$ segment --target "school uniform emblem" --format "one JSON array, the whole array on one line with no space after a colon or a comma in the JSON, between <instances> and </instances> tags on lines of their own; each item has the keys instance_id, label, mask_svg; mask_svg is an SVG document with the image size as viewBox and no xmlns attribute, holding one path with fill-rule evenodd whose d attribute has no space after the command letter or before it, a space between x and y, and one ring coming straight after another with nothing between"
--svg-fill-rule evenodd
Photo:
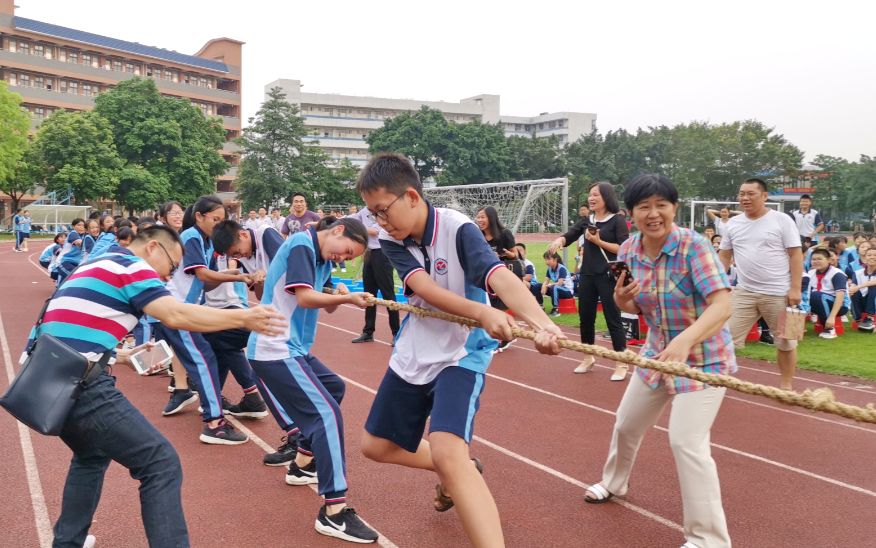
<instances>
[{"instance_id":1,"label":"school uniform emblem","mask_svg":"<svg viewBox=\"0 0 876 548\"><path fill-rule=\"evenodd\" d=\"M442 258L438 258L435 263L435 268L437 273L442 275L447 273L448 264L446 260Z\"/></svg>"}]
</instances>

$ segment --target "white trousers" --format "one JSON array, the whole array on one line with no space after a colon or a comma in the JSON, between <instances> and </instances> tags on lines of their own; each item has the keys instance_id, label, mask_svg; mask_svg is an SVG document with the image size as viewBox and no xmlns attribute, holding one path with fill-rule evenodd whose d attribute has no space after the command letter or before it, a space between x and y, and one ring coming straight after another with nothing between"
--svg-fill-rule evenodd
<instances>
[{"instance_id":1,"label":"white trousers","mask_svg":"<svg viewBox=\"0 0 876 548\"><path fill-rule=\"evenodd\" d=\"M716 466L710 452L710 430L722 402L726 389L709 387L703 390L673 395L668 393L664 385L652 390L634 373L628 385L617 412L615 425L601 484L610 492L619 496L626 494L630 475L642 440L646 432L654 426L668 403L672 402L669 424L669 441L674 457L680 485L683 506L685 538L700 548L730 547L731 543L722 504L719 479Z\"/></svg>"}]
</instances>

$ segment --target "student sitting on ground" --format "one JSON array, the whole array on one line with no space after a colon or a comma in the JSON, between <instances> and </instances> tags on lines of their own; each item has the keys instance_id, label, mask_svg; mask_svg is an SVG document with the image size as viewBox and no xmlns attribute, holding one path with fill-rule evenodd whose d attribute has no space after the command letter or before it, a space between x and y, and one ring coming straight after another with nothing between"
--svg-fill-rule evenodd
<instances>
[{"instance_id":1,"label":"student sitting on ground","mask_svg":"<svg viewBox=\"0 0 876 548\"><path fill-rule=\"evenodd\" d=\"M555 252L548 251L543 254L547 267L545 282L539 286L541 295L546 295L550 292L552 307L550 315L555 316L560 316L558 309L560 299L572 298L573 283L568 270L563 263L562 258Z\"/></svg>"},{"instance_id":2,"label":"student sitting on ground","mask_svg":"<svg viewBox=\"0 0 876 548\"><path fill-rule=\"evenodd\" d=\"M825 249L816 249L812 255L812 263L813 269L809 271L810 285L809 299L812 313L818 316L818 323L824 326L824 331L820 334L820 338L831 339L836 338L835 325L838 316L841 317L848 313L848 307L846 303L847 285L847 277L837 268L830 264L831 257L829 251Z\"/></svg>"},{"instance_id":3,"label":"student sitting on ground","mask_svg":"<svg viewBox=\"0 0 876 548\"><path fill-rule=\"evenodd\" d=\"M851 299L853 315L858 323L858 329L862 331L874 332L874 319L876 319L876 248L868 248L863 257L863 264L861 268L855 271L849 286L849 292Z\"/></svg>"},{"instance_id":4,"label":"student sitting on ground","mask_svg":"<svg viewBox=\"0 0 876 548\"><path fill-rule=\"evenodd\" d=\"M59 233L54 236L53 243L46 247L41 254L39 258L39 262L42 267L48 270L54 259L59 254L67 235L64 233Z\"/></svg>"}]
</instances>

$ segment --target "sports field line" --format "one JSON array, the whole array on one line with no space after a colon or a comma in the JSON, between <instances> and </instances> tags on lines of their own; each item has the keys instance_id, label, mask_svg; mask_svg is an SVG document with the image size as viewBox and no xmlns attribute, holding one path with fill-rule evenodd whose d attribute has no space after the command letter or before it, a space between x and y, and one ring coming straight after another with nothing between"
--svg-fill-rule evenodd
<instances>
[{"instance_id":1,"label":"sports field line","mask_svg":"<svg viewBox=\"0 0 876 548\"><path fill-rule=\"evenodd\" d=\"M472 436L474 440L496 451L525 464L584 490L591 486L550 467L528 458L479 436ZM610 502L615 503L669 528L683 532L683 527L679 524L639 506L618 498L613 498ZM343 375L339 375L345 382L361 389L373 395L377 394L376 390ZM333 329L355 335L357 333L321 322L317 323ZM375 341L390 347L391 343L374 338Z\"/></svg>"},{"instance_id":2,"label":"sports field line","mask_svg":"<svg viewBox=\"0 0 876 548\"><path fill-rule=\"evenodd\" d=\"M729 399L743 403L747 405L759 406L770 410L798 416L808 419L831 424L846 428L856 429L876 436L876 429L869 428L848 422L827 418L814 413L806 413L783 408L775 405L771 405L758 402L748 399L729 395L724 398ZM819 382L834 388L839 388L867 393L873 395L872 391L858 389L841 385L817 381L803 377L796 377L796 379L804 381ZM521 345L513 344L508 348L514 348L538 354L537 350ZM581 361L577 358L573 358L563 355L558 355L553 358L576 362ZM602 365L597 361L594 366L600 368L613 371L615 367ZM761 373L778 374L759 369L753 368L744 368ZM343 305L353 310L361 310L356 307L351 305ZM378 315L385 316L389 316L385 313L378 310Z\"/></svg>"},{"instance_id":3,"label":"sports field line","mask_svg":"<svg viewBox=\"0 0 876 548\"><path fill-rule=\"evenodd\" d=\"M276 450L247 427L242 424L240 420L230 415L226 415L225 418L245 434L258 446L268 454L272 453ZM379 537L377 543L386 548L400 548L379 531L360 516L358 517L367 525L379 533ZM318 494L318 486L313 484L308 485L314 493Z\"/></svg>"},{"instance_id":4,"label":"sports field line","mask_svg":"<svg viewBox=\"0 0 876 548\"><path fill-rule=\"evenodd\" d=\"M826 386L833 389L854 391L871 395L876 395L876 391L872 388L864 389L832 382L824 381L799 375L795 375L795 380L809 382ZM779 372L742 365L738 365L738 368L772 376L779 377ZM578 331L566 326L558 326L566 335L578 336ZM580 362L580 358L572 358L562 355L558 355L557 358L576 362ZM595 366L614 371L614 367L601 365L597 362ZM352 310L360 310L359 308L352 305L341 305ZM378 316L389 317L385 312L378 310ZM532 349L511 345L514 347L534 352L538 352Z\"/></svg>"},{"instance_id":5,"label":"sports field line","mask_svg":"<svg viewBox=\"0 0 876 548\"><path fill-rule=\"evenodd\" d=\"M29 428L16 420L27 480L35 521L40 548L50 548L53 540L53 533L43 492ZM8 383L11 384L15 375L11 354L1 313L0 314L0 345L5 366Z\"/></svg>"},{"instance_id":6,"label":"sports field line","mask_svg":"<svg viewBox=\"0 0 876 548\"><path fill-rule=\"evenodd\" d=\"M876 493L863 487L825 476L751 453L716 443L710 442L711 447L723 450L739 456L766 464L859 493L876 498ZM486 372L486 376L504 382L576 405L614 416L614 411L590 404L517 381ZM356 335L357 333L321 322L318 322L322 325L334 329ZM655 425L654 429L668 434L669 430L664 427ZM374 338L375 342L387 345L391 343Z\"/></svg>"}]
</instances>

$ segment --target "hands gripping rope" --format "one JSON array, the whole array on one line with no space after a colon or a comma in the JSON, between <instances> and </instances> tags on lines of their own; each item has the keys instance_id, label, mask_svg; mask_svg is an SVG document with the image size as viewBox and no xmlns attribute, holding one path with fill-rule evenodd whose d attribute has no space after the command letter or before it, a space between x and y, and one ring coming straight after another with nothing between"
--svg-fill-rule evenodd
<instances>
[{"instance_id":1,"label":"hands gripping rope","mask_svg":"<svg viewBox=\"0 0 876 548\"><path fill-rule=\"evenodd\" d=\"M836 401L833 393L829 388L807 389L803 393L744 381L728 375L706 373L680 362L661 362L641 357L630 351L618 352L594 345L590 345L566 340L559 340L558 345L563 348L658 371L664 374L689 378L714 386L720 386L748 394L762 396L790 405L832 414L862 422L876 423L876 406L872 403L860 407ZM425 317L432 317L466 326L471 328L480 327L480 323L474 320L435 310L430 310L402 303L380 299L369 295L366 299L369 304L382 306L392 310L405 311ZM536 334L531 331L514 327L512 330L514 337L535 340Z\"/></svg>"}]
</instances>

